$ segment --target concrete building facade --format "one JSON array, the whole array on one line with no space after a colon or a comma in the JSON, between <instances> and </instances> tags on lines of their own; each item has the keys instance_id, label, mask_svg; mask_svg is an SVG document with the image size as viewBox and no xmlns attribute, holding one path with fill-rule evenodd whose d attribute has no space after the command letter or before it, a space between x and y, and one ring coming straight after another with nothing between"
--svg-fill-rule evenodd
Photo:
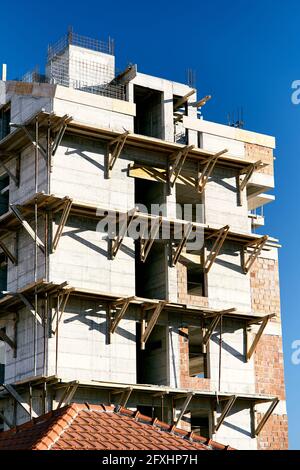
<instances>
[{"instance_id":1,"label":"concrete building facade","mask_svg":"<svg viewBox=\"0 0 300 470\"><path fill-rule=\"evenodd\" d=\"M287 448L287 422L283 368L278 267L278 240L255 233L265 223L259 208L275 199L267 192L274 189L274 137L207 121L198 114L203 102L191 86L143 74L133 65L116 76L113 46L70 34L49 50L45 76L32 76L29 81L0 81L0 246L1 250L0 281L0 427L6 429L48 411L72 402L120 404L240 449L268 449ZM199 238L199 245L193 245L193 235Z\"/></svg>"}]
</instances>

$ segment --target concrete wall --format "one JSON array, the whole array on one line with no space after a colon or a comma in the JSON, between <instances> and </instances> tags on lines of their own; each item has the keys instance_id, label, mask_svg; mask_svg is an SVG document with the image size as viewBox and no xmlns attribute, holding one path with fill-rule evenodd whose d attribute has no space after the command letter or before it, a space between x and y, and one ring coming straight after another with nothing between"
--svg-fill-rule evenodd
<instances>
[{"instance_id":1,"label":"concrete wall","mask_svg":"<svg viewBox=\"0 0 300 470\"><path fill-rule=\"evenodd\" d=\"M235 404L219 429L215 434L213 438L218 442L224 442L229 443L229 445L239 450L257 450L257 442L255 438L252 438L251 433L253 415L248 401L239 400ZM216 418L218 418L222 411L222 407L220 405L216 413Z\"/></svg>"},{"instance_id":2,"label":"concrete wall","mask_svg":"<svg viewBox=\"0 0 300 470\"><path fill-rule=\"evenodd\" d=\"M124 158L119 158L116 163L112 172L110 179L105 179L104 170L104 161L106 149L102 142L72 137L66 137L63 141L63 143L58 149L53 161L53 170L51 176L51 193L61 196L69 196L75 200L80 201L101 207L126 211L134 208L134 180L131 178L127 178L127 168L130 161Z\"/></svg>"},{"instance_id":3,"label":"concrete wall","mask_svg":"<svg viewBox=\"0 0 300 470\"><path fill-rule=\"evenodd\" d=\"M253 359L246 361L246 348L245 325L244 321L227 319L223 319L222 326L222 339L221 362L219 362L220 342L220 324L216 329L212 335L209 345L210 379L211 389L215 390L219 389L226 392L249 394L255 394L255 385L254 366ZM219 385L219 368L221 365L221 376Z\"/></svg>"},{"instance_id":4,"label":"concrete wall","mask_svg":"<svg viewBox=\"0 0 300 470\"><path fill-rule=\"evenodd\" d=\"M38 319L36 325L36 367L35 365L34 354L35 320L33 314L25 308L19 309L19 319L17 323L17 343L18 347L17 352L17 357L13 358L13 350L6 345L6 355L5 378L5 383L11 383L31 377L35 375L42 375L45 373L44 364L44 330ZM6 328L6 332L9 337L14 338L13 320L7 320L5 324ZM41 305L39 302L39 312L42 313Z\"/></svg>"},{"instance_id":5,"label":"concrete wall","mask_svg":"<svg viewBox=\"0 0 300 470\"><path fill-rule=\"evenodd\" d=\"M108 128L115 131L124 132L125 129L133 132L135 109L135 105L126 101L111 98L93 94L61 86L57 86L53 103L53 111L59 115L69 114L74 120L85 124L96 125L104 128Z\"/></svg>"},{"instance_id":6,"label":"concrete wall","mask_svg":"<svg viewBox=\"0 0 300 470\"><path fill-rule=\"evenodd\" d=\"M97 301L90 301L70 298L65 312L59 327L58 346L58 362L57 375L68 380L96 380L109 382L136 383L136 344L135 321L125 319L120 322L115 333L111 335L111 344L106 344L106 308ZM52 336L49 340L48 375L56 374L55 366L56 354L56 337Z\"/></svg>"},{"instance_id":7,"label":"concrete wall","mask_svg":"<svg viewBox=\"0 0 300 470\"><path fill-rule=\"evenodd\" d=\"M229 241L224 243L221 251L212 266L207 276L207 280L209 307L214 308L235 308L240 311L251 312L250 274L243 274L241 266L241 245Z\"/></svg>"},{"instance_id":8,"label":"concrete wall","mask_svg":"<svg viewBox=\"0 0 300 470\"><path fill-rule=\"evenodd\" d=\"M126 296L135 294L135 271L134 244L131 238L126 237L117 254L116 258L112 260L108 258L108 250L107 233L96 230L97 224L93 220L70 217L59 242L58 248L54 253L50 255L50 277L51 281L59 283L67 281L70 285L75 287L93 290L100 292ZM55 224L53 229L56 230Z\"/></svg>"},{"instance_id":9,"label":"concrete wall","mask_svg":"<svg viewBox=\"0 0 300 470\"><path fill-rule=\"evenodd\" d=\"M242 193L242 204L240 205L239 203L237 187L237 174L236 170L223 168L215 167L214 171L209 180L206 186L204 198L205 210L205 220L207 224L218 224L221 226L229 225L231 230L231 231L244 232L249 232L248 219L248 210L245 192Z\"/></svg>"}]
</instances>

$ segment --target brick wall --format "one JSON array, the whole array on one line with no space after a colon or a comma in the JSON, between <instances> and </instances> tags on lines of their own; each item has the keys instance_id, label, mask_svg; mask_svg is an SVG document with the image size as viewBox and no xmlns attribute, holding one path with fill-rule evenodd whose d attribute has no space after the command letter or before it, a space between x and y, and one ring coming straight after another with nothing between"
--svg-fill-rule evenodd
<instances>
[{"instance_id":1,"label":"brick wall","mask_svg":"<svg viewBox=\"0 0 300 470\"><path fill-rule=\"evenodd\" d=\"M269 175L273 175L274 171L274 166L273 149L266 147L260 145L254 144L245 143L245 154L246 158L251 160L253 163L260 160L264 163L269 165L259 170L259 172Z\"/></svg>"},{"instance_id":2,"label":"brick wall","mask_svg":"<svg viewBox=\"0 0 300 470\"><path fill-rule=\"evenodd\" d=\"M256 388L256 393L267 395L276 396L281 400L285 400L285 387L283 358L282 337L278 335L267 334L263 334L257 346L254 356L254 361ZM278 267L278 261L263 258L258 258L252 268L250 273L251 283L252 307L253 311L267 314L276 313L276 317L271 321L280 322L280 293ZM288 446L287 415L276 415L276 407L274 413L269 419L257 439L258 448L263 449L286 449ZM262 415L257 412L257 423L261 419Z\"/></svg>"},{"instance_id":3,"label":"brick wall","mask_svg":"<svg viewBox=\"0 0 300 470\"><path fill-rule=\"evenodd\" d=\"M252 307L253 312L259 312L268 314L276 312L277 322L280 316L280 293L279 282L278 263L277 261L264 258L258 258L250 271Z\"/></svg>"},{"instance_id":4,"label":"brick wall","mask_svg":"<svg viewBox=\"0 0 300 470\"><path fill-rule=\"evenodd\" d=\"M187 294L187 267L178 261L177 266L177 275L178 297L178 302L183 304L200 306L204 307L208 307L208 298L194 295Z\"/></svg>"},{"instance_id":5,"label":"brick wall","mask_svg":"<svg viewBox=\"0 0 300 470\"><path fill-rule=\"evenodd\" d=\"M256 392L260 394L278 396L281 400L285 400L285 393L284 376L283 361L282 340L281 336L269 335L263 335L259 342L254 355L254 356L256 387Z\"/></svg>"},{"instance_id":6,"label":"brick wall","mask_svg":"<svg viewBox=\"0 0 300 470\"><path fill-rule=\"evenodd\" d=\"M284 450L288 449L288 423L286 415L272 415L269 419L258 437L257 442L259 450ZM262 418L262 414L258 413L257 418L258 422Z\"/></svg>"}]
</instances>

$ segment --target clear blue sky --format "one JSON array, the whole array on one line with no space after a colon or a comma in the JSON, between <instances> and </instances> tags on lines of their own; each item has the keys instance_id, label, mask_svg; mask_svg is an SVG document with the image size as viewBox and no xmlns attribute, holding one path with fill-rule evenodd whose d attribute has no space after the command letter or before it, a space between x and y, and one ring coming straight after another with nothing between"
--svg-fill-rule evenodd
<instances>
[{"instance_id":1,"label":"clear blue sky","mask_svg":"<svg viewBox=\"0 0 300 470\"><path fill-rule=\"evenodd\" d=\"M196 71L198 88L200 95L212 94L213 98L204 110L206 119L226 123L227 113L242 105L247 129L277 136L276 165L276 202L266 209L267 224L264 232L280 238L283 247L280 256L282 308L286 377L291 448L300 450L300 409L299 405L300 365L296 366L291 363L291 343L300 337L300 313L298 300L300 250L299 243L300 224L298 204L300 193L300 107L291 103L291 83L300 78L300 0L191 0L187 2L175 0L169 1L97 1L74 2L53 0L49 2L15 0L3 3L0 36L0 62L8 63L8 76L11 80L44 61L47 44L54 42L65 33L68 25L73 25L75 32L93 37L106 39L108 35L115 39L117 62L120 69L129 62L137 63L139 71L178 81L186 82L186 68L192 68Z\"/></svg>"}]
</instances>

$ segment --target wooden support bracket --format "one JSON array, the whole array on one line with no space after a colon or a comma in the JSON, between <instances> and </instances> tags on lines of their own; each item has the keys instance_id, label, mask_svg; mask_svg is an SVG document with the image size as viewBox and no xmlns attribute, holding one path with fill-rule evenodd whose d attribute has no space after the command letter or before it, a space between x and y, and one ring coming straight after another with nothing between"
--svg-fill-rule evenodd
<instances>
[{"instance_id":1,"label":"wooden support bracket","mask_svg":"<svg viewBox=\"0 0 300 470\"><path fill-rule=\"evenodd\" d=\"M52 244L52 253L56 250L64 228L70 213L72 205L72 199L66 197L65 201L60 221L53 239Z\"/></svg>"},{"instance_id":2,"label":"wooden support bracket","mask_svg":"<svg viewBox=\"0 0 300 470\"><path fill-rule=\"evenodd\" d=\"M112 240L111 241L110 253L111 259L114 259L119 249L123 242L124 238L138 211L137 208L135 208L128 211L125 215L124 220L123 222L119 228L119 232L117 236Z\"/></svg>"},{"instance_id":3,"label":"wooden support bracket","mask_svg":"<svg viewBox=\"0 0 300 470\"><path fill-rule=\"evenodd\" d=\"M0 410L0 417L5 424L6 424L11 430L14 426L10 420L8 420L8 419Z\"/></svg>"},{"instance_id":4,"label":"wooden support bracket","mask_svg":"<svg viewBox=\"0 0 300 470\"><path fill-rule=\"evenodd\" d=\"M52 319L52 325L53 323L55 318L57 318L57 323L56 328L52 331L53 335L57 333L57 329L63 316L69 297L72 291L74 291L74 288L69 288L65 289L62 289L58 294L58 300L56 308L55 313Z\"/></svg>"},{"instance_id":5,"label":"wooden support bracket","mask_svg":"<svg viewBox=\"0 0 300 470\"><path fill-rule=\"evenodd\" d=\"M59 127L56 135L51 145L51 156L54 156L62 140L68 125L68 124L72 119L73 118L68 115L64 115L61 119Z\"/></svg>"},{"instance_id":6,"label":"wooden support bracket","mask_svg":"<svg viewBox=\"0 0 300 470\"><path fill-rule=\"evenodd\" d=\"M223 410L219 418L218 419L216 424L214 428L214 433L217 432L220 427L228 415L234 404L238 396L234 395L227 400Z\"/></svg>"},{"instance_id":7,"label":"wooden support bracket","mask_svg":"<svg viewBox=\"0 0 300 470\"><path fill-rule=\"evenodd\" d=\"M128 136L130 132L129 131L125 131L125 132L117 137L111 141L109 143L107 147L106 166L106 177L108 178L110 177L110 173L112 170L115 164L121 153L126 142Z\"/></svg>"},{"instance_id":8,"label":"wooden support bracket","mask_svg":"<svg viewBox=\"0 0 300 470\"><path fill-rule=\"evenodd\" d=\"M216 239L210 251L210 252L205 261L204 267L207 274L210 270L223 245L228 234L230 228L228 224L216 232L217 233L213 234L206 238L206 240L212 237L212 236L216 237Z\"/></svg>"},{"instance_id":9,"label":"wooden support bracket","mask_svg":"<svg viewBox=\"0 0 300 470\"><path fill-rule=\"evenodd\" d=\"M184 225L184 234L180 242L173 252L171 254L171 266L174 267L177 263L183 249L186 244L191 233L193 228L193 223L188 223L190 224ZM171 247L171 252L172 250L172 245Z\"/></svg>"},{"instance_id":10,"label":"wooden support bracket","mask_svg":"<svg viewBox=\"0 0 300 470\"><path fill-rule=\"evenodd\" d=\"M18 127L22 129L29 139L34 147L36 147L46 162L47 160L47 153L44 147L38 142L35 139L29 131L25 125L19 125L13 124L13 127Z\"/></svg>"},{"instance_id":11,"label":"wooden support bracket","mask_svg":"<svg viewBox=\"0 0 300 470\"><path fill-rule=\"evenodd\" d=\"M19 175L17 170L16 174L15 176L1 159L0 160L0 165L3 169L9 176L14 182L17 187L19 187ZM17 158L19 158L18 155Z\"/></svg>"},{"instance_id":12,"label":"wooden support bracket","mask_svg":"<svg viewBox=\"0 0 300 470\"><path fill-rule=\"evenodd\" d=\"M146 321L144 317L142 321L141 344L141 349L145 349L145 344L149 337L167 301L158 301L160 302L148 305L144 305L143 310L144 313L147 310L153 310L153 312L150 319L147 323L147 325L146 326Z\"/></svg>"},{"instance_id":13,"label":"wooden support bracket","mask_svg":"<svg viewBox=\"0 0 300 470\"><path fill-rule=\"evenodd\" d=\"M273 412L280 400L277 397L273 399L270 406L267 411L264 415L261 420L257 426L255 430L255 436L259 435L263 428Z\"/></svg>"},{"instance_id":14,"label":"wooden support bracket","mask_svg":"<svg viewBox=\"0 0 300 470\"><path fill-rule=\"evenodd\" d=\"M140 244L140 259L143 264L146 260L153 244L156 237L159 232L160 228L162 224L162 217L158 216L154 221L153 225L151 219L151 224L150 235L148 238L144 238L142 234ZM147 227L148 229L148 224Z\"/></svg>"},{"instance_id":15,"label":"wooden support bracket","mask_svg":"<svg viewBox=\"0 0 300 470\"><path fill-rule=\"evenodd\" d=\"M2 385L5 389L12 397L24 410L29 416L35 418L39 416L33 411L28 403L23 400L23 399L14 388L12 385L8 384L2 384Z\"/></svg>"},{"instance_id":16,"label":"wooden support bracket","mask_svg":"<svg viewBox=\"0 0 300 470\"><path fill-rule=\"evenodd\" d=\"M203 340L202 342L204 346L207 346L207 344L210 339L212 334L219 322L221 317L221 314L216 314L213 318L203 338Z\"/></svg>"},{"instance_id":17,"label":"wooden support bracket","mask_svg":"<svg viewBox=\"0 0 300 470\"><path fill-rule=\"evenodd\" d=\"M63 404L67 405L70 404L71 401L74 395L75 394L79 384L79 381L72 381L67 384L59 402L56 409L60 409Z\"/></svg>"},{"instance_id":18,"label":"wooden support bracket","mask_svg":"<svg viewBox=\"0 0 300 470\"><path fill-rule=\"evenodd\" d=\"M190 150L194 149L194 145L188 145L183 148L171 154L168 159L169 164L169 168L167 173L168 177L168 180L170 187L173 187L182 170L184 164Z\"/></svg>"},{"instance_id":19,"label":"wooden support bracket","mask_svg":"<svg viewBox=\"0 0 300 470\"><path fill-rule=\"evenodd\" d=\"M255 261L260 254L268 240L268 236L266 235L264 236L259 238L246 244L243 248L242 259L242 268L245 274L247 274ZM252 251L249 255L247 258L246 254L247 256L247 250L248 248L252 249Z\"/></svg>"},{"instance_id":20,"label":"wooden support bracket","mask_svg":"<svg viewBox=\"0 0 300 470\"><path fill-rule=\"evenodd\" d=\"M37 245L44 254L45 251L45 246L44 244L36 234L35 232L29 224L24 218L23 216L16 205L10 204L10 207L12 211L15 216L20 222L31 238L35 241Z\"/></svg>"},{"instance_id":21,"label":"wooden support bracket","mask_svg":"<svg viewBox=\"0 0 300 470\"><path fill-rule=\"evenodd\" d=\"M112 321L111 319L109 331L112 335L115 332L118 325L126 313L131 301L136 297L133 296L131 297L125 298L118 301L111 306L111 309L115 309L119 306L119 310L116 313Z\"/></svg>"},{"instance_id":22,"label":"wooden support bracket","mask_svg":"<svg viewBox=\"0 0 300 470\"><path fill-rule=\"evenodd\" d=\"M12 253L7 246L3 241L4 240L0 240L0 247L9 260L13 263L11 264L17 265L17 256Z\"/></svg>"},{"instance_id":23,"label":"wooden support bracket","mask_svg":"<svg viewBox=\"0 0 300 470\"><path fill-rule=\"evenodd\" d=\"M111 393L114 395L122 394L121 395L121 397L119 401L118 405L122 407L126 407L128 401L133 390L133 387L128 387L124 389L117 391Z\"/></svg>"},{"instance_id":24,"label":"wooden support bracket","mask_svg":"<svg viewBox=\"0 0 300 470\"><path fill-rule=\"evenodd\" d=\"M212 334L220 320L223 315L229 314L236 311L236 309L234 308L229 308L231 309L226 309L218 312L213 315L212 318L211 322L203 338L202 343L205 346L207 346L207 344Z\"/></svg>"},{"instance_id":25,"label":"wooden support bracket","mask_svg":"<svg viewBox=\"0 0 300 470\"><path fill-rule=\"evenodd\" d=\"M213 171L214 168L220 156L228 152L228 149L224 149L216 153L208 158L204 164L204 166L201 171L198 168L198 177L196 183L196 188L199 193L203 193L204 190L208 180Z\"/></svg>"},{"instance_id":26,"label":"wooden support bracket","mask_svg":"<svg viewBox=\"0 0 300 470\"><path fill-rule=\"evenodd\" d=\"M39 314L38 312L35 312L35 308L25 295L19 292L18 292L14 295L17 295L34 317L36 316L40 323L43 324L43 320Z\"/></svg>"},{"instance_id":27,"label":"wooden support bracket","mask_svg":"<svg viewBox=\"0 0 300 470\"><path fill-rule=\"evenodd\" d=\"M176 426L178 425L185 413L194 395L194 392L190 392L186 397L185 401L183 405L179 415L176 421Z\"/></svg>"},{"instance_id":28,"label":"wooden support bracket","mask_svg":"<svg viewBox=\"0 0 300 470\"><path fill-rule=\"evenodd\" d=\"M240 192L244 190L248 183L254 172L261 168L265 166L262 162L261 160L258 161L249 165L245 168L240 171L239 176L239 190Z\"/></svg>"},{"instance_id":29,"label":"wooden support bracket","mask_svg":"<svg viewBox=\"0 0 300 470\"><path fill-rule=\"evenodd\" d=\"M247 347L246 360L248 361L250 360L252 356L255 351L259 341L270 319L271 318L275 316L275 314L270 314L272 315L266 315L262 320L259 328L250 347L248 349ZM248 334L247 337L248 339Z\"/></svg>"},{"instance_id":30,"label":"wooden support bracket","mask_svg":"<svg viewBox=\"0 0 300 470\"><path fill-rule=\"evenodd\" d=\"M1 328L0 331L0 339L4 341L13 351L14 353L14 357L16 357L16 351L17 347L16 342L9 337L8 336Z\"/></svg>"}]
</instances>

